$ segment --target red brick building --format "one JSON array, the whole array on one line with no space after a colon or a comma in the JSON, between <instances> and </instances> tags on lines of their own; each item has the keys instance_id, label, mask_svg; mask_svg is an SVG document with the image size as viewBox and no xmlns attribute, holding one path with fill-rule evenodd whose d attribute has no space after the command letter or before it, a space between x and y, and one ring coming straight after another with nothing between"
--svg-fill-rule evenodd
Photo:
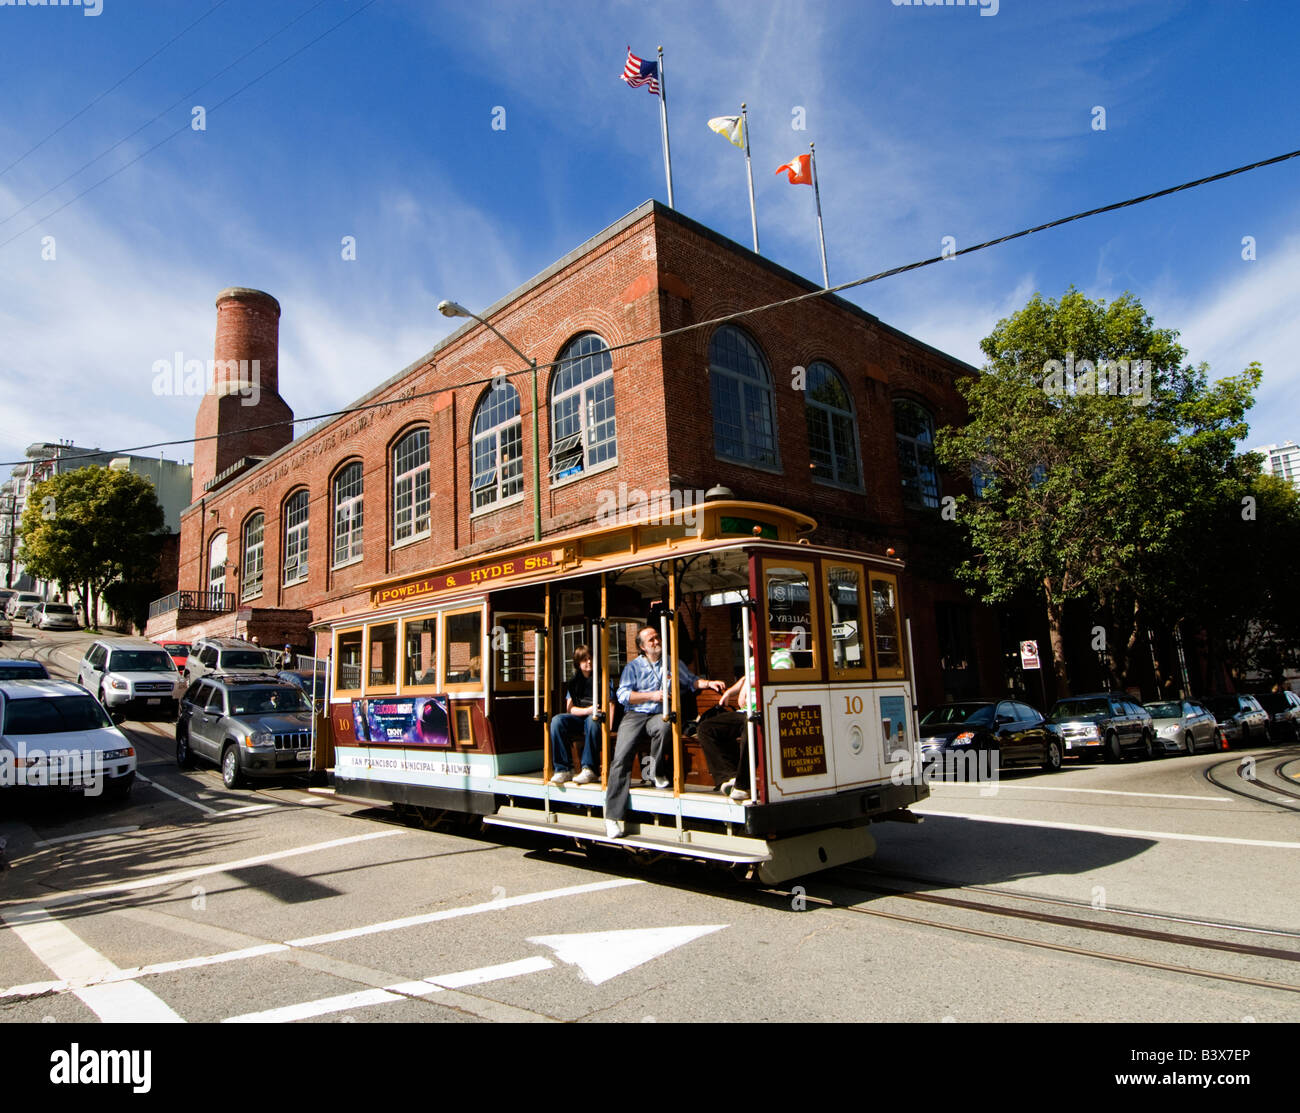
<instances>
[{"instance_id":1,"label":"red brick building","mask_svg":"<svg viewBox=\"0 0 1300 1113\"><path fill-rule=\"evenodd\" d=\"M480 314L537 362L541 535L578 529L637 491L686 491L688 500L719 484L744 497L795 507L819 520L815 541L875 552L894 549L908 564L903 603L911 617L920 704L1005 689L995 616L970 602L946 572L957 531L939 512L945 489L957 494L966 479L939 475L930 450L934 429L964 420L955 378L975 371L835 296L818 297L718 324L703 323L819 288L655 201L646 203ZM268 294L234 288L218 296L217 361L259 360L257 405L247 389L250 372L218 364L219 390L202 403L196 425L196 444L193 503L182 516L179 586L194 594L150 619L149 635L255 634L263 644L313 645L308 626L314 618L370 606L363 585L534 537L532 373L492 332L473 321L349 407L349 412L290 442L288 419L275 364L280 306Z\"/></svg>"}]
</instances>

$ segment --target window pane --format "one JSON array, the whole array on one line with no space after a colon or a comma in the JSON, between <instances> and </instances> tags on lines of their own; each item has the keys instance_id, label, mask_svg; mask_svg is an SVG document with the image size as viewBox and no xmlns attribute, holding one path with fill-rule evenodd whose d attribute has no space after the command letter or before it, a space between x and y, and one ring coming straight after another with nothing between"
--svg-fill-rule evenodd
<instances>
[{"instance_id":1,"label":"window pane","mask_svg":"<svg viewBox=\"0 0 1300 1113\"><path fill-rule=\"evenodd\" d=\"M430 501L429 436L428 429L419 429L403 438L394 449L394 523L393 534L395 543L428 533Z\"/></svg>"},{"instance_id":2,"label":"window pane","mask_svg":"<svg viewBox=\"0 0 1300 1113\"><path fill-rule=\"evenodd\" d=\"M482 673L481 661L482 645L482 617L480 612L448 615L447 620L447 684L481 683Z\"/></svg>"},{"instance_id":3,"label":"window pane","mask_svg":"<svg viewBox=\"0 0 1300 1113\"><path fill-rule=\"evenodd\" d=\"M814 650L815 641L808 576L803 569L784 567L767 567L765 571L769 637L769 662L771 669L810 669L816 666Z\"/></svg>"},{"instance_id":4,"label":"window pane","mask_svg":"<svg viewBox=\"0 0 1300 1113\"><path fill-rule=\"evenodd\" d=\"M361 689L362 645L362 631L356 630L338 634L335 686L337 690L357 691Z\"/></svg>"},{"instance_id":5,"label":"window pane","mask_svg":"<svg viewBox=\"0 0 1300 1113\"><path fill-rule=\"evenodd\" d=\"M405 686L431 686L437 684L436 664L437 618L430 618L416 621L408 621L405 625L404 682Z\"/></svg>"},{"instance_id":6,"label":"window pane","mask_svg":"<svg viewBox=\"0 0 1300 1113\"><path fill-rule=\"evenodd\" d=\"M857 568L833 566L828 569L827 576L832 653L832 667L839 669L868 668L869 662L864 658L863 641L861 635L861 577Z\"/></svg>"},{"instance_id":7,"label":"window pane","mask_svg":"<svg viewBox=\"0 0 1300 1113\"><path fill-rule=\"evenodd\" d=\"M710 343L710 378L714 415L715 452L719 455L751 463L775 466L777 460L772 412L771 381L764 358L754 343L740 330L731 326L724 326L716 331Z\"/></svg>"},{"instance_id":8,"label":"window pane","mask_svg":"<svg viewBox=\"0 0 1300 1113\"><path fill-rule=\"evenodd\" d=\"M495 677L498 683L532 683L534 676L535 663L534 644L534 631L540 624L537 619L524 616L500 618L493 632L493 649L496 665Z\"/></svg>"},{"instance_id":9,"label":"window pane","mask_svg":"<svg viewBox=\"0 0 1300 1113\"><path fill-rule=\"evenodd\" d=\"M378 687L395 686L396 682L397 633L395 624L389 623L370 628L369 657L369 676L368 687Z\"/></svg>"},{"instance_id":10,"label":"window pane","mask_svg":"<svg viewBox=\"0 0 1300 1113\"><path fill-rule=\"evenodd\" d=\"M898 609L897 590L893 580L872 576L871 583L874 621L876 636L877 665L880 670L902 669Z\"/></svg>"}]
</instances>

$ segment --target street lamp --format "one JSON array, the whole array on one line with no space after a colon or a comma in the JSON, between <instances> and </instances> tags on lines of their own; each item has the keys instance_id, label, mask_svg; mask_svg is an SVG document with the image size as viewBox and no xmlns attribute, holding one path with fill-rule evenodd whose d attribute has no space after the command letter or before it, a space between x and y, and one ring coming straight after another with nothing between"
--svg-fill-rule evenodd
<instances>
[{"instance_id":1,"label":"street lamp","mask_svg":"<svg viewBox=\"0 0 1300 1113\"><path fill-rule=\"evenodd\" d=\"M444 316L450 318L462 317L473 319L491 331L515 354L527 364L531 371L532 421L533 487L533 523L534 541L541 540L540 464L539 449L538 404L538 369L536 360L527 356L488 321L453 301L443 300L438 305L438 311Z\"/></svg>"}]
</instances>

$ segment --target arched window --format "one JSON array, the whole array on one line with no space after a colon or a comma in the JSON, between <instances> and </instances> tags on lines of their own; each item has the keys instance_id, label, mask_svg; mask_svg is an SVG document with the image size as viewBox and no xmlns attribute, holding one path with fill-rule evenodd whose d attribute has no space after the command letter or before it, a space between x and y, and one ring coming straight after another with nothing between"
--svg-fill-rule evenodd
<instances>
[{"instance_id":1,"label":"arched window","mask_svg":"<svg viewBox=\"0 0 1300 1113\"><path fill-rule=\"evenodd\" d=\"M430 477L429 434L427 429L416 429L399 440L393 451L393 504L394 508L393 537L394 544L402 544L428 535L430 531Z\"/></svg>"},{"instance_id":2,"label":"arched window","mask_svg":"<svg viewBox=\"0 0 1300 1113\"><path fill-rule=\"evenodd\" d=\"M263 567L264 515L258 512L246 523L243 533L243 556L241 578L241 599L250 599L261 595L263 584Z\"/></svg>"},{"instance_id":3,"label":"arched window","mask_svg":"<svg viewBox=\"0 0 1300 1113\"><path fill-rule=\"evenodd\" d=\"M553 481L582 473L617 458L612 362L607 343L595 333L585 333L572 340L563 351L552 382L551 414L552 418L550 476Z\"/></svg>"},{"instance_id":4,"label":"arched window","mask_svg":"<svg viewBox=\"0 0 1300 1113\"><path fill-rule=\"evenodd\" d=\"M207 609L220 612L227 610L224 597L226 590L227 534L223 531L213 536L209 544L208 583L209 596Z\"/></svg>"},{"instance_id":5,"label":"arched window","mask_svg":"<svg viewBox=\"0 0 1300 1113\"><path fill-rule=\"evenodd\" d=\"M934 427L931 415L920 404L900 398L894 404L897 450L905 504L910 507L938 509L939 504L939 485L934 453Z\"/></svg>"},{"instance_id":6,"label":"arched window","mask_svg":"<svg viewBox=\"0 0 1300 1113\"><path fill-rule=\"evenodd\" d=\"M518 392L505 379L496 379L477 407L472 424L472 509L477 510L522 493L522 427Z\"/></svg>"},{"instance_id":7,"label":"arched window","mask_svg":"<svg viewBox=\"0 0 1300 1113\"><path fill-rule=\"evenodd\" d=\"M857 431L851 399L841 377L830 365L823 362L814 362L807 368L805 398L809 449L814 477L847 486L859 487L861 483Z\"/></svg>"},{"instance_id":8,"label":"arched window","mask_svg":"<svg viewBox=\"0 0 1300 1113\"><path fill-rule=\"evenodd\" d=\"M363 467L359 461L344 467L335 478L333 488L334 523L332 564L336 567L360 561L363 554Z\"/></svg>"},{"instance_id":9,"label":"arched window","mask_svg":"<svg viewBox=\"0 0 1300 1113\"><path fill-rule=\"evenodd\" d=\"M309 492L304 489L293 494L285 503L283 516L285 527L284 550L284 586L306 581L308 574L308 534Z\"/></svg>"},{"instance_id":10,"label":"arched window","mask_svg":"<svg viewBox=\"0 0 1300 1113\"><path fill-rule=\"evenodd\" d=\"M744 463L775 467L778 463L774 428L771 380L765 360L758 348L746 334L733 326L723 326L714 333L709 348L710 375L716 455Z\"/></svg>"}]
</instances>

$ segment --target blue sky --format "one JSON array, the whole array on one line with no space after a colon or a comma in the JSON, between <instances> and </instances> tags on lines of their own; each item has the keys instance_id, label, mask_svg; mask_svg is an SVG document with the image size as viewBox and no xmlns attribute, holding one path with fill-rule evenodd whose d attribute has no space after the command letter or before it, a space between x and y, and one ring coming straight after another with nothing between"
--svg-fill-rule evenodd
<instances>
[{"instance_id":1,"label":"blue sky","mask_svg":"<svg viewBox=\"0 0 1300 1113\"><path fill-rule=\"evenodd\" d=\"M197 399L153 394L155 360L212 357L215 293L230 284L265 288L282 302L280 389L299 417L340 407L419 356L455 327L435 312L441 297L484 308L650 196L666 201L656 100L619 82L627 43L644 56L664 45L677 208L745 245L750 239L743 156L704 124L748 102L763 254L814 281L821 276L811 195L772 171L816 140L832 284L938 253L945 235L969 243L1297 148L1299 16L1293 5L1260 1L998 0L996 16L968 7L901 6L891 0L781 3L449 3L406 0L102 0L102 9L0 6L0 167L8 166L210 9L209 15L0 178L0 460L20 459L28 442L63 438L111 449L192 435ZM1136 293L1160 325L1179 329L1191 359L1227 375L1258 359L1266 369L1247 446L1300 437L1300 159L865 287L849 295L883 320L976 364L980 337L1037 291L1057 297L1072 283L1094 298ZM160 113L164 116L20 215L5 218ZM195 104L208 108L206 131L189 129ZM356 236L356 261L342 259L342 237ZM164 450L168 458L193 459L189 445ZM496 107L505 108L505 130L492 129ZM108 174L113 178L47 216ZM1247 235L1258 257L1241 258Z\"/></svg>"}]
</instances>

